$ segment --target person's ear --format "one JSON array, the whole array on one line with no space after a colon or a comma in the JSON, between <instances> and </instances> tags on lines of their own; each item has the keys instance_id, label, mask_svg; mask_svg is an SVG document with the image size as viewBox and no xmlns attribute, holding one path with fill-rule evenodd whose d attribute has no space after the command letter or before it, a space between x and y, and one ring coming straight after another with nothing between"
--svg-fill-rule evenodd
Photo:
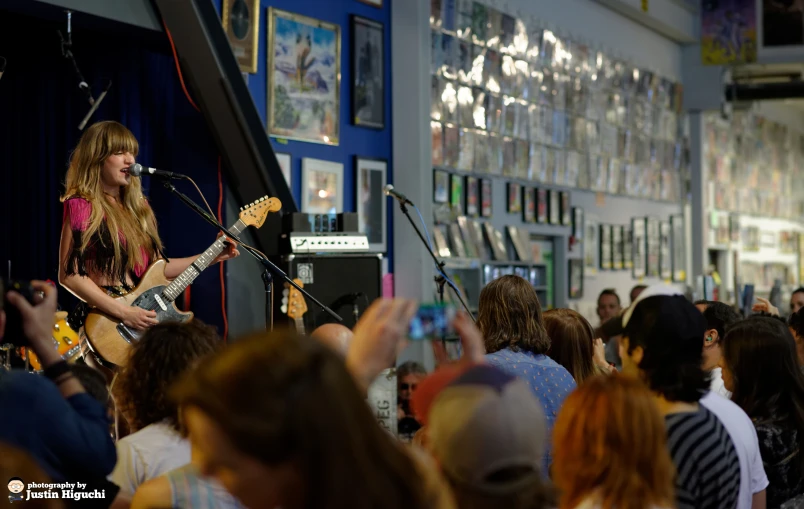
<instances>
[{"instance_id":1,"label":"person's ear","mask_svg":"<svg viewBox=\"0 0 804 509\"><path fill-rule=\"evenodd\" d=\"M644 355L644 349L640 346L636 346L631 352L630 356L635 365L638 366L640 365Z\"/></svg>"},{"instance_id":2,"label":"person's ear","mask_svg":"<svg viewBox=\"0 0 804 509\"><path fill-rule=\"evenodd\" d=\"M704 347L713 346L711 345L717 344L719 337L718 331L715 329L710 329L705 332L704 339Z\"/></svg>"}]
</instances>

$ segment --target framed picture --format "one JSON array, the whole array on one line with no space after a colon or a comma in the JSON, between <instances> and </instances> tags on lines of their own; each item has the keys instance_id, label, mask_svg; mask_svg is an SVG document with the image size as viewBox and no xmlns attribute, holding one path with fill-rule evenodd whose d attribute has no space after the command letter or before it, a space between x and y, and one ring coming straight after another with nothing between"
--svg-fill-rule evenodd
<instances>
[{"instance_id":1,"label":"framed picture","mask_svg":"<svg viewBox=\"0 0 804 509\"><path fill-rule=\"evenodd\" d=\"M686 242L684 216L681 215L670 216L672 253L672 270L674 282L686 282L686 267L687 263L686 252Z\"/></svg>"},{"instance_id":2,"label":"framed picture","mask_svg":"<svg viewBox=\"0 0 804 509\"><path fill-rule=\"evenodd\" d=\"M454 174L450 176L450 203L454 209L458 212L458 216L463 214L464 200L465 200L463 187L464 181L464 177L462 176Z\"/></svg>"},{"instance_id":3,"label":"framed picture","mask_svg":"<svg viewBox=\"0 0 804 509\"><path fill-rule=\"evenodd\" d=\"M624 267L624 257L623 253L624 241L623 243L624 235L624 227L616 225L612 227L612 270L622 270Z\"/></svg>"},{"instance_id":4,"label":"framed picture","mask_svg":"<svg viewBox=\"0 0 804 509\"><path fill-rule=\"evenodd\" d=\"M370 250L376 252L385 252L387 248L386 218L387 214L387 198L384 191L387 179L387 161L383 159L378 159L355 157L356 177L356 208L358 219L359 232L367 234Z\"/></svg>"},{"instance_id":5,"label":"framed picture","mask_svg":"<svg viewBox=\"0 0 804 509\"><path fill-rule=\"evenodd\" d=\"M647 257L646 266L646 274L650 277L660 277L660 222L658 218L648 217L646 220L646 253Z\"/></svg>"},{"instance_id":6,"label":"framed picture","mask_svg":"<svg viewBox=\"0 0 804 509\"><path fill-rule=\"evenodd\" d=\"M571 259L569 262L569 299L581 299L583 296L583 283L584 261L581 259Z\"/></svg>"},{"instance_id":7,"label":"framed picture","mask_svg":"<svg viewBox=\"0 0 804 509\"><path fill-rule=\"evenodd\" d=\"M268 132L270 136L333 145L339 145L340 79L341 39L340 26L269 7L268 16L268 85L267 89L268 109Z\"/></svg>"},{"instance_id":8,"label":"framed picture","mask_svg":"<svg viewBox=\"0 0 804 509\"><path fill-rule=\"evenodd\" d=\"M522 187L522 205L523 221L526 223L534 223L536 219L536 203L535 188L529 187Z\"/></svg>"},{"instance_id":9,"label":"framed picture","mask_svg":"<svg viewBox=\"0 0 804 509\"><path fill-rule=\"evenodd\" d=\"M480 184L481 213L481 217L492 217L492 212L493 208L492 201L492 181L489 179L481 179Z\"/></svg>"},{"instance_id":10,"label":"framed picture","mask_svg":"<svg viewBox=\"0 0 804 509\"><path fill-rule=\"evenodd\" d=\"M634 218L632 221L632 271L633 277L638 279L646 276L646 222L645 218Z\"/></svg>"},{"instance_id":11,"label":"framed picture","mask_svg":"<svg viewBox=\"0 0 804 509\"><path fill-rule=\"evenodd\" d=\"M672 265L670 244L671 228L669 221L660 221L660 242L659 255L660 277L666 281L670 281L672 277Z\"/></svg>"},{"instance_id":12,"label":"framed picture","mask_svg":"<svg viewBox=\"0 0 804 509\"><path fill-rule=\"evenodd\" d=\"M279 152L275 152L276 158L283 175L288 186L288 188L292 190L291 171L292 165L292 161L291 154L287 153Z\"/></svg>"},{"instance_id":13,"label":"framed picture","mask_svg":"<svg viewBox=\"0 0 804 509\"><path fill-rule=\"evenodd\" d=\"M537 222L541 224L548 224L548 209L549 205L548 200L548 191L545 189L536 189L537 199Z\"/></svg>"},{"instance_id":14,"label":"framed picture","mask_svg":"<svg viewBox=\"0 0 804 509\"><path fill-rule=\"evenodd\" d=\"M600 230L599 237L599 246L600 254L599 261L601 270L612 270L612 256L613 252L612 245L612 225L600 225L599 230Z\"/></svg>"},{"instance_id":15,"label":"framed picture","mask_svg":"<svg viewBox=\"0 0 804 509\"><path fill-rule=\"evenodd\" d=\"M335 162L309 158L302 158L302 211L307 213L322 214L334 214L343 211L343 164Z\"/></svg>"},{"instance_id":16,"label":"framed picture","mask_svg":"<svg viewBox=\"0 0 804 509\"><path fill-rule=\"evenodd\" d=\"M559 191L555 190L549 190L549 223L555 225L561 224L562 217L561 216L561 208L560 195Z\"/></svg>"},{"instance_id":17,"label":"framed picture","mask_svg":"<svg viewBox=\"0 0 804 509\"><path fill-rule=\"evenodd\" d=\"M576 207L572 209L573 224L572 231L572 236L579 242L583 240L584 236L584 211L581 207Z\"/></svg>"},{"instance_id":18,"label":"framed picture","mask_svg":"<svg viewBox=\"0 0 804 509\"><path fill-rule=\"evenodd\" d=\"M565 226L570 226L572 223L572 217L570 203L570 196L569 192L561 192L560 195L561 211L560 209L561 220L561 224Z\"/></svg>"},{"instance_id":19,"label":"framed picture","mask_svg":"<svg viewBox=\"0 0 804 509\"><path fill-rule=\"evenodd\" d=\"M479 180L477 177L467 176L465 184L466 188L465 199L465 211L466 215L473 218L479 216Z\"/></svg>"},{"instance_id":20,"label":"framed picture","mask_svg":"<svg viewBox=\"0 0 804 509\"><path fill-rule=\"evenodd\" d=\"M594 276L598 273L599 259L599 244L598 240L599 232L598 223L597 219L587 216L585 219L585 229L583 249L584 257L584 274L587 276Z\"/></svg>"},{"instance_id":21,"label":"framed picture","mask_svg":"<svg viewBox=\"0 0 804 509\"><path fill-rule=\"evenodd\" d=\"M628 226L624 227L623 242L623 265L624 269L629 270L633 269L633 232L632 227Z\"/></svg>"},{"instance_id":22,"label":"framed picture","mask_svg":"<svg viewBox=\"0 0 804 509\"><path fill-rule=\"evenodd\" d=\"M384 108L385 104L384 69L384 28L381 23L361 17L352 15L351 19L352 41L352 74L353 80L351 92L352 104L352 120L355 125L379 129L383 129L385 125Z\"/></svg>"},{"instance_id":23,"label":"framed picture","mask_svg":"<svg viewBox=\"0 0 804 509\"><path fill-rule=\"evenodd\" d=\"M222 13L222 21L223 27L241 71L253 74L258 71L258 63L260 4L259 0L223 0Z\"/></svg>"},{"instance_id":24,"label":"framed picture","mask_svg":"<svg viewBox=\"0 0 804 509\"><path fill-rule=\"evenodd\" d=\"M449 173L441 170L433 170L433 174L434 178L433 183L433 199L435 203L447 203L449 200Z\"/></svg>"},{"instance_id":25,"label":"framed picture","mask_svg":"<svg viewBox=\"0 0 804 509\"><path fill-rule=\"evenodd\" d=\"M519 183L511 182L507 182L507 209L508 213L517 213L521 212L522 208L521 197L521 186Z\"/></svg>"}]
</instances>

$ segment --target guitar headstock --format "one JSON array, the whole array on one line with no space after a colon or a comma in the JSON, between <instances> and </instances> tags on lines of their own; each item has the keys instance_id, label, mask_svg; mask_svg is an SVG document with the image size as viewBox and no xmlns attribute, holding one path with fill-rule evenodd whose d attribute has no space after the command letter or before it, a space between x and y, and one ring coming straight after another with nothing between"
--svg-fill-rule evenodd
<instances>
[{"instance_id":1,"label":"guitar headstock","mask_svg":"<svg viewBox=\"0 0 804 509\"><path fill-rule=\"evenodd\" d=\"M304 297L300 291L294 287L286 283L288 292L287 303L287 315L294 320L302 318L304 314L308 311L307 305ZM303 284L302 280L297 278L293 280L299 287L303 288Z\"/></svg>"},{"instance_id":2,"label":"guitar headstock","mask_svg":"<svg viewBox=\"0 0 804 509\"><path fill-rule=\"evenodd\" d=\"M240 209L239 219L248 226L252 226L259 228L263 225L269 213L278 212L282 206L281 201L276 198L270 198L265 196Z\"/></svg>"}]
</instances>

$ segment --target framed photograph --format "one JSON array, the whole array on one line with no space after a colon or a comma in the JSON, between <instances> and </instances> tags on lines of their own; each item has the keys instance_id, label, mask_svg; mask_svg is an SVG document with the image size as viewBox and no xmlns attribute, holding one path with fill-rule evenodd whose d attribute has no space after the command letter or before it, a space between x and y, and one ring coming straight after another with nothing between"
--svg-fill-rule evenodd
<instances>
[{"instance_id":1,"label":"framed photograph","mask_svg":"<svg viewBox=\"0 0 804 509\"><path fill-rule=\"evenodd\" d=\"M511 182L507 182L507 209L508 213L517 213L521 212L522 208L521 197L521 186L519 183Z\"/></svg>"},{"instance_id":2,"label":"framed photograph","mask_svg":"<svg viewBox=\"0 0 804 509\"><path fill-rule=\"evenodd\" d=\"M481 217L492 217L493 206L492 197L492 181L489 179L481 179L480 184L481 213Z\"/></svg>"},{"instance_id":3,"label":"framed photograph","mask_svg":"<svg viewBox=\"0 0 804 509\"><path fill-rule=\"evenodd\" d=\"M523 221L526 223L534 223L536 220L536 203L535 188L529 187L522 187L522 203Z\"/></svg>"},{"instance_id":4,"label":"framed photograph","mask_svg":"<svg viewBox=\"0 0 804 509\"><path fill-rule=\"evenodd\" d=\"M376 159L355 157L356 171L356 209L358 218L359 232L367 234L370 251L385 253L387 249L386 219L387 215L387 197L384 191L387 180L387 161L383 159Z\"/></svg>"},{"instance_id":5,"label":"framed photograph","mask_svg":"<svg viewBox=\"0 0 804 509\"><path fill-rule=\"evenodd\" d=\"M258 59L260 15L260 0L223 0L222 11L222 22L224 30L241 71L253 74L257 73L258 67Z\"/></svg>"},{"instance_id":6,"label":"framed photograph","mask_svg":"<svg viewBox=\"0 0 804 509\"><path fill-rule=\"evenodd\" d=\"M623 242L623 263L624 269L629 270L633 269L633 232L632 227L628 226L624 227Z\"/></svg>"},{"instance_id":7,"label":"framed photograph","mask_svg":"<svg viewBox=\"0 0 804 509\"><path fill-rule=\"evenodd\" d=\"M268 85L267 89L268 121L267 129L270 136L288 139L334 145L339 145L340 80L341 42L340 26L269 7L268 14Z\"/></svg>"},{"instance_id":8,"label":"framed photograph","mask_svg":"<svg viewBox=\"0 0 804 509\"><path fill-rule=\"evenodd\" d=\"M476 217L479 215L479 207L480 199L479 181L478 177L466 176L466 198L465 211L467 216Z\"/></svg>"},{"instance_id":9,"label":"framed photograph","mask_svg":"<svg viewBox=\"0 0 804 509\"><path fill-rule=\"evenodd\" d=\"M613 252L612 245L612 225L600 225L599 242L599 246L600 254L599 258L600 266L599 264L601 270L612 270L612 256Z\"/></svg>"},{"instance_id":10,"label":"framed photograph","mask_svg":"<svg viewBox=\"0 0 804 509\"><path fill-rule=\"evenodd\" d=\"M343 211L343 165L335 162L309 158L302 158L302 211L307 213L322 214L334 214Z\"/></svg>"},{"instance_id":11,"label":"framed photograph","mask_svg":"<svg viewBox=\"0 0 804 509\"><path fill-rule=\"evenodd\" d=\"M623 251L624 245L624 227L616 225L612 227L612 270L622 270L624 267L624 255Z\"/></svg>"},{"instance_id":12,"label":"framed photograph","mask_svg":"<svg viewBox=\"0 0 804 509\"><path fill-rule=\"evenodd\" d=\"M565 226L570 226L572 223L572 214L570 204L570 196L569 192L561 192L560 195L561 211L560 209L561 220L561 224Z\"/></svg>"},{"instance_id":13,"label":"framed photograph","mask_svg":"<svg viewBox=\"0 0 804 509\"><path fill-rule=\"evenodd\" d=\"M275 152L275 156L289 189L293 190L292 189L291 171L292 167L292 160L291 153Z\"/></svg>"},{"instance_id":14,"label":"framed photograph","mask_svg":"<svg viewBox=\"0 0 804 509\"><path fill-rule=\"evenodd\" d=\"M632 273L633 277L638 279L646 276L646 261L647 257L646 252L646 222L645 218L632 218Z\"/></svg>"},{"instance_id":15,"label":"framed photograph","mask_svg":"<svg viewBox=\"0 0 804 509\"><path fill-rule=\"evenodd\" d=\"M352 40L352 74L353 80L351 93L352 101L352 120L355 125L379 129L385 128L384 102L384 28L381 23L354 15L351 18Z\"/></svg>"},{"instance_id":16,"label":"framed photograph","mask_svg":"<svg viewBox=\"0 0 804 509\"><path fill-rule=\"evenodd\" d=\"M549 190L549 223L555 225L560 225L562 220L561 211L561 206L560 195L559 191L555 190Z\"/></svg>"},{"instance_id":17,"label":"framed photograph","mask_svg":"<svg viewBox=\"0 0 804 509\"><path fill-rule=\"evenodd\" d=\"M670 216L672 253L672 270L674 282L686 282L686 268L687 264L686 253L686 242L684 216L681 215Z\"/></svg>"},{"instance_id":18,"label":"framed photograph","mask_svg":"<svg viewBox=\"0 0 804 509\"><path fill-rule=\"evenodd\" d=\"M458 215L463 215L464 200L465 200L463 187L464 181L464 176L454 175L450 175L450 205L457 211Z\"/></svg>"},{"instance_id":19,"label":"framed photograph","mask_svg":"<svg viewBox=\"0 0 804 509\"><path fill-rule=\"evenodd\" d=\"M650 277L660 277L660 222L658 218L648 217L646 220L646 253L647 257L646 274Z\"/></svg>"},{"instance_id":20,"label":"framed photograph","mask_svg":"<svg viewBox=\"0 0 804 509\"><path fill-rule=\"evenodd\" d=\"M584 237L584 211L581 207L576 207L572 209L573 224L572 227L572 237L576 239L576 241L581 242Z\"/></svg>"},{"instance_id":21,"label":"framed photograph","mask_svg":"<svg viewBox=\"0 0 804 509\"><path fill-rule=\"evenodd\" d=\"M669 281L672 279L672 266L670 242L671 232L671 227L669 221L660 221L660 243L659 254L660 276L662 280Z\"/></svg>"},{"instance_id":22,"label":"framed photograph","mask_svg":"<svg viewBox=\"0 0 804 509\"><path fill-rule=\"evenodd\" d=\"M445 203L449 202L449 194L450 190L449 183L449 173L441 170L433 170L433 192L434 194L433 199L435 203Z\"/></svg>"},{"instance_id":23,"label":"framed photograph","mask_svg":"<svg viewBox=\"0 0 804 509\"><path fill-rule=\"evenodd\" d=\"M569 262L569 299L579 299L583 298L583 283L584 261L581 259L571 259Z\"/></svg>"},{"instance_id":24,"label":"framed photograph","mask_svg":"<svg viewBox=\"0 0 804 509\"><path fill-rule=\"evenodd\" d=\"M537 222L541 224L548 224L548 209L549 205L548 200L548 191L545 189L536 189L537 199Z\"/></svg>"},{"instance_id":25,"label":"framed photograph","mask_svg":"<svg viewBox=\"0 0 804 509\"><path fill-rule=\"evenodd\" d=\"M585 219L585 229L583 249L584 257L584 274L587 276L594 276L597 274L599 265L599 231L597 219L587 216Z\"/></svg>"}]
</instances>

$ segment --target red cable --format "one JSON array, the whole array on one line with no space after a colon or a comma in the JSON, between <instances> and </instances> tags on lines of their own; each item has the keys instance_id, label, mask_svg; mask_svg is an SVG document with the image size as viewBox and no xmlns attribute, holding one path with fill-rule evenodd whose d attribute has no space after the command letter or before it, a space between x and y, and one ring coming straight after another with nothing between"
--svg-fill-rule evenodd
<instances>
[{"instance_id":1,"label":"red cable","mask_svg":"<svg viewBox=\"0 0 804 509\"><path fill-rule=\"evenodd\" d=\"M182 89L185 95L193 108L200 112L200 110L191 97L186 87L180 65L173 39L167 26L163 20L163 24L170 43ZM226 299L225 276L224 266L221 262L219 271L221 290L221 306L224 325L223 338L226 343L228 334L228 319L226 307ZM222 223L223 187L221 164L221 160L219 155L217 166L218 189L219 193L218 201L217 220ZM189 286L188 288L188 302L189 300Z\"/></svg>"}]
</instances>

